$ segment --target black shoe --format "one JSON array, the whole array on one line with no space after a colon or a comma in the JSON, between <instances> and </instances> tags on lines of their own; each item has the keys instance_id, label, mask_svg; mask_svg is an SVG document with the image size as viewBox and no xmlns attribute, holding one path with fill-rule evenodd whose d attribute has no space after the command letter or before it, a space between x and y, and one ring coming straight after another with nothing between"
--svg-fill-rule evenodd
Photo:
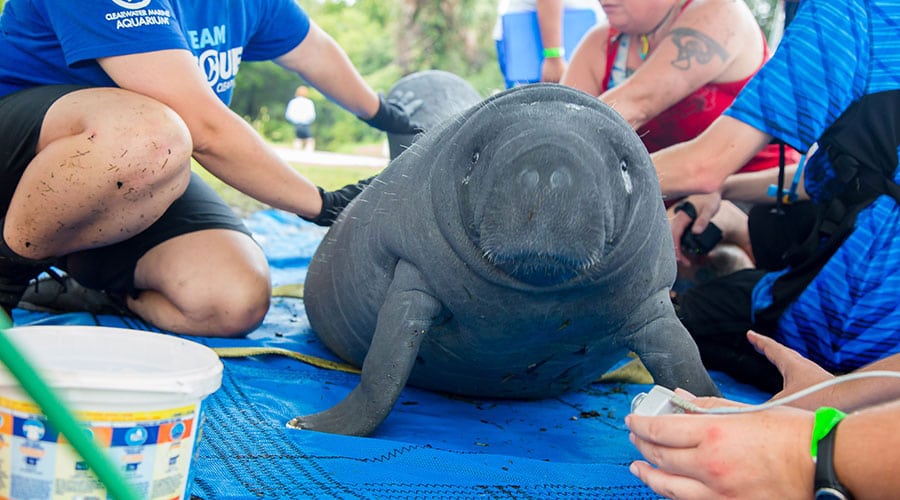
<instances>
[{"instance_id":1,"label":"black shoe","mask_svg":"<svg viewBox=\"0 0 900 500\"><path fill-rule=\"evenodd\" d=\"M8 317L12 318L12 311L17 305L21 297L25 291L31 278L27 277L21 279L17 276L8 277L6 276L0 276L0 305Z\"/></svg>"},{"instance_id":2,"label":"black shoe","mask_svg":"<svg viewBox=\"0 0 900 500\"><path fill-rule=\"evenodd\" d=\"M54 313L75 312L88 312L94 314L99 314L136 317L127 307L123 298L110 293L85 287L68 275L51 275L50 277L42 278L35 282L34 286L28 287L21 299L18 307L29 310Z\"/></svg>"},{"instance_id":3,"label":"black shoe","mask_svg":"<svg viewBox=\"0 0 900 500\"><path fill-rule=\"evenodd\" d=\"M12 318L12 310L16 308L25 293L29 283L46 269L47 266L42 266L14 265L6 258L0 256L0 304L8 317Z\"/></svg>"},{"instance_id":4,"label":"black shoe","mask_svg":"<svg viewBox=\"0 0 900 500\"><path fill-rule=\"evenodd\" d=\"M0 255L0 305L10 318L12 311L17 306L32 279L34 279L42 272L49 269L51 261L32 261L24 258L15 259Z\"/></svg>"}]
</instances>

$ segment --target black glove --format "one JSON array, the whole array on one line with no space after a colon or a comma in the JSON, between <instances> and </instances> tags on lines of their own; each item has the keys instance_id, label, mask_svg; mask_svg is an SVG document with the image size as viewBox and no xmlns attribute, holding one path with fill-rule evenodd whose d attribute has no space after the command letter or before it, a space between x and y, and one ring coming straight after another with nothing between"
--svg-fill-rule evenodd
<instances>
[{"instance_id":1,"label":"black glove","mask_svg":"<svg viewBox=\"0 0 900 500\"><path fill-rule=\"evenodd\" d=\"M356 183L345 186L335 191L325 191L322 187L317 187L322 198L322 209L319 215L313 218L309 218L302 216L298 216L303 219L320 226L331 226L346 206L361 192L367 187L376 176L361 180Z\"/></svg>"},{"instance_id":2,"label":"black glove","mask_svg":"<svg viewBox=\"0 0 900 500\"><path fill-rule=\"evenodd\" d=\"M413 135L425 131L421 126L411 121L411 117L423 104L422 99L416 99L413 92L409 91L386 100L383 95L379 93L379 107L375 115L371 118L363 121L372 127L386 132L404 135Z\"/></svg>"}]
</instances>

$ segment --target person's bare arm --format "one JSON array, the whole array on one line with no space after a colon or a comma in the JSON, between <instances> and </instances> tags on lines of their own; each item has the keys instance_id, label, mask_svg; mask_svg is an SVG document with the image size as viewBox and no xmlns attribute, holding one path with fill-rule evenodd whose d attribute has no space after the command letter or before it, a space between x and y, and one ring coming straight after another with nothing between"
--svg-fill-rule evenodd
<instances>
[{"instance_id":1,"label":"person's bare arm","mask_svg":"<svg viewBox=\"0 0 900 500\"><path fill-rule=\"evenodd\" d=\"M298 73L301 77L327 97L358 117L365 119L373 117L379 108L378 95L365 81L350 60L346 53L329 34L322 30L318 25L311 21L310 30L303 42L295 48L275 60L281 66Z\"/></svg>"},{"instance_id":2,"label":"person's bare arm","mask_svg":"<svg viewBox=\"0 0 900 500\"><path fill-rule=\"evenodd\" d=\"M253 198L276 208L311 217L320 214L322 201L316 187L279 157L249 124L225 105L210 88L193 55L186 50L166 50L98 59L99 64L120 87L151 97L169 106L183 119L191 133L196 160L218 178Z\"/></svg>"},{"instance_id":3,"label":"person's bare arm","mask_svg":"<svg viewBox=\"0 0 900 500\"><path fill-rule=\"evenodd\" d=\"M882 498L894 496L900 489L900 474L897 474L897 465L900 454L900 433L896 432L897 423L900 418L900 401L896 401L851 414L840 423L835 442L834 461L835 473L839 480L855 498Z\"/></svg>"},{"instance_id":4,"label":"person's bare arm","mask_svg":"<svg viewBox=\"0 0 900 500\"><path fill-rule=\"evenodd\" d=\"M739 173L729 176L722 185L722 198L734 201L741 201L753 203L775 203L775 198L768 195L768 189L770 185L778 185L778 169L774 168L753 172ZM786 195L789 190L798 166L797 164L785 165L784 182L783 188ZM804 189L801 174L796 193L799 199L807 199L808 197Z\"/></svg>"},{"instance_id":5,"label":"person's bare arm","mask_svg":"<svg viewBox=\"0 0 900 500\"><path fill-rule=\"evenodd\" d=\"M729 0L707 0L690 5L674 22L668 34L657 40L651 37L651 43L655 45L647 58L627 80L600 95L601 99L612 106L636 129L709 82L737 81L752 74L763 62L762 36L752 15L743 3Z\"/></svg>"},{"instance_id":6,"label":"person's bare arm","mask_svg":"<svg viewBox=\"0 0 900 500\"><path fill-rule=\"evenodd\" d=\"M536 6L537 16L542 47L549 48L563 47L563 0L536 0ZM544 58L541 69L541 82L559 82L566 69L565 57Z\"/></svg>"},{"instance_id":7,"label":"person's bare arm","mask_svg":"<svg viewBox=\"0 0 900 500\"><path fill-rule=\"evenodd\" d=\"M657 172L663 196L677 198L697 193L710 193L721 190L723 184L728 177L736 172L760 150L769 143L771 136L743 122L727 116L720 116L702 133L696 138L653 153L651 157Z\"/></svg>"},{"instance_id":8,"label":"person's bare arm","mask_svg":"<svg viewBox=\"0 0 900 500\"><path fill-rule=\"evenodd\" d=\"M609 29L607 22L603 20L583 37L570 59L569 64L562 78L560 83L598 97L602 92L601 86L605 76L607 60L606 59Z\"/></svg>"}]
</instances>

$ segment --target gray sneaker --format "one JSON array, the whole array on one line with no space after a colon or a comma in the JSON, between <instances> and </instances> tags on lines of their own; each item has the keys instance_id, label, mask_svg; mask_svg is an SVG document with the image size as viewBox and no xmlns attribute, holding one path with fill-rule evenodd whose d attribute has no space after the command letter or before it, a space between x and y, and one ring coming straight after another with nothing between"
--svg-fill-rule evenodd
<instances>
[{"instance_id":1,"label":"gray sneaker","mask_svg":"<svg viewBox=\"0 0 900 500\"><path fill-rule=\"evenodd\" d=\"M94 314L103 314L123 316L135 316L127 307L123 298L110 293L85 287L68 275L43 277L35 282L33 286L27 288L18 305L21 308L34 311L57 313L72 312L88 312Z\"/></svg>"}]
</instances>

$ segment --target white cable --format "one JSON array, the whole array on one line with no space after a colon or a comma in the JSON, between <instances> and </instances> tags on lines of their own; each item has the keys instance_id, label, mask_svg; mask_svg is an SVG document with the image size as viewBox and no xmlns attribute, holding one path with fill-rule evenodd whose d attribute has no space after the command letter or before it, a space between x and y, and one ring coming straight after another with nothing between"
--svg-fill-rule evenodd
<instances>
[{"instance_id":1,"label":"white cable","mask_svg":"<svg viewBox=\"0 0 900 500\"><path fill-rule=\"evenodd\" d=\"M675 406L694 413L711 414L732 414L747 413L766 410L789 403L834 385L849 381L866 378L884 377L900 379L900 371L874 370L852 373L838 376L826 381L821 382L791 395L764 403L743 407L727 407L703 408L679 396L672 396L671 403Z\"/></svg>"}]
</instances>

